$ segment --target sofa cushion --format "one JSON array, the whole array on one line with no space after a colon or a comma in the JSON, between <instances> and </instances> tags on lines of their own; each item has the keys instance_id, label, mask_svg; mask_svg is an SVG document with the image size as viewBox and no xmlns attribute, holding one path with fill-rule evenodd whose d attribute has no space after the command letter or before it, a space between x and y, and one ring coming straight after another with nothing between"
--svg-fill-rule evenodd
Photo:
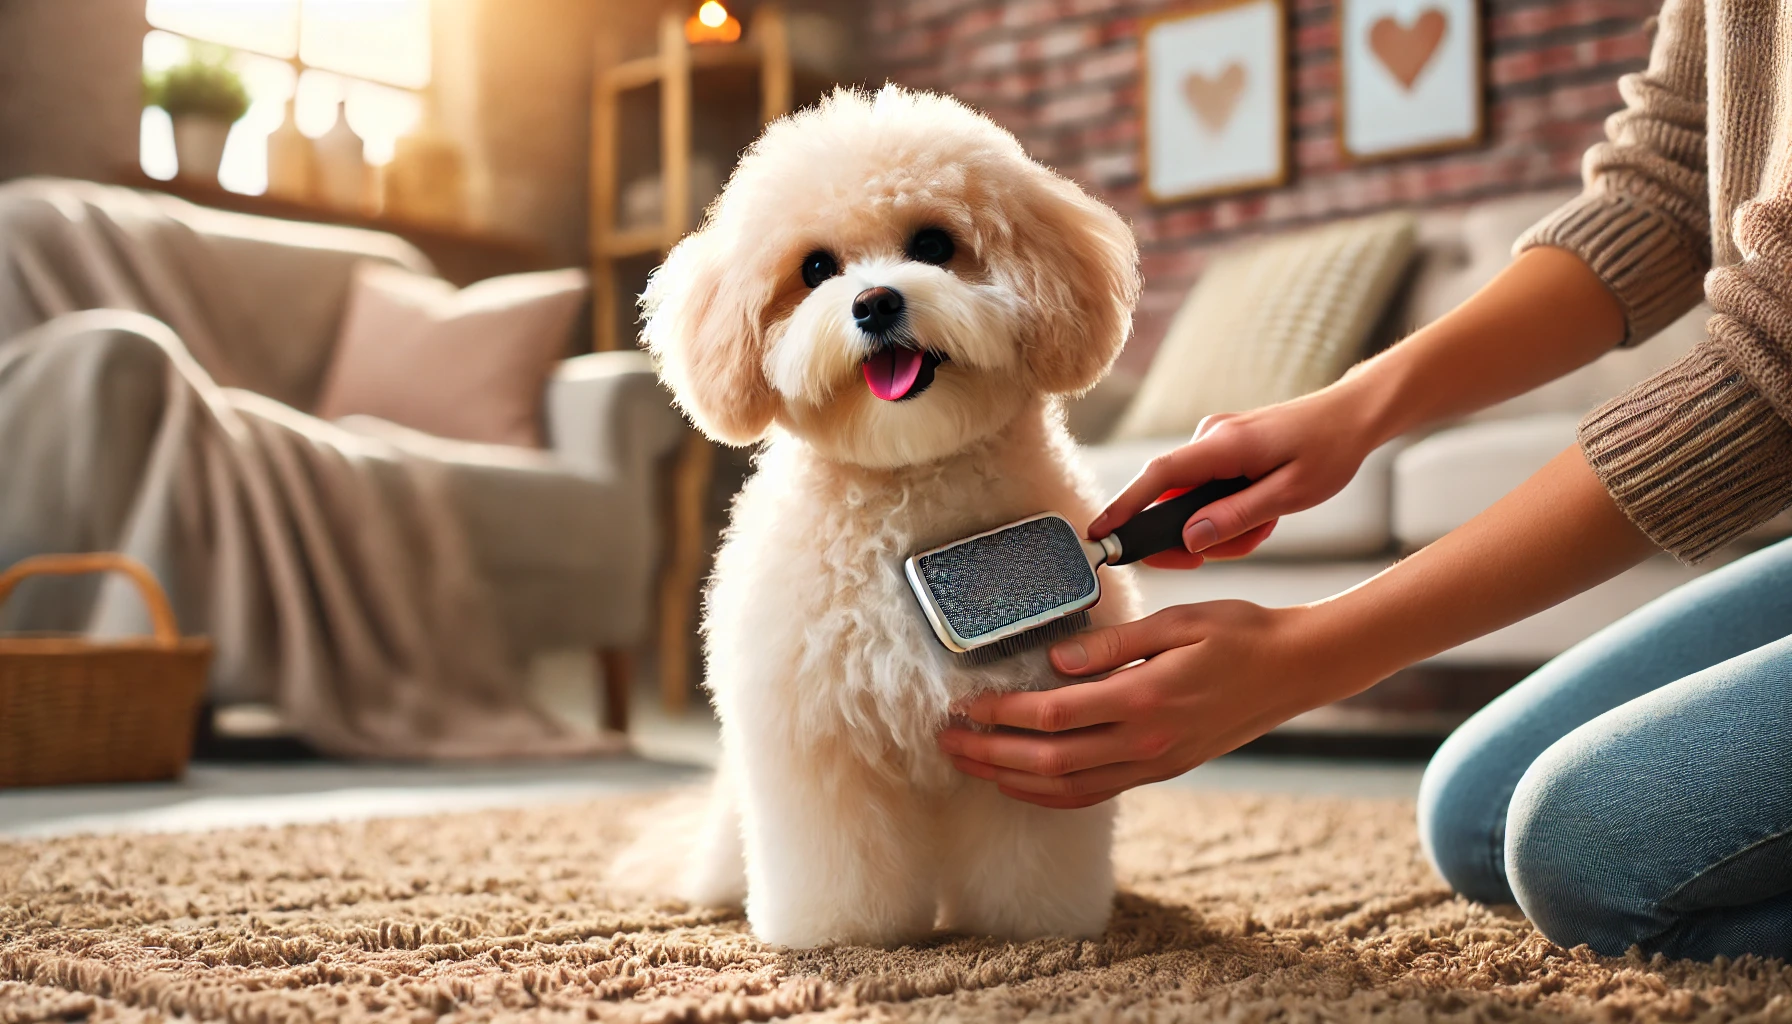
<instances>
[{"instance_id":1,"label":"sofa cushion","mask_svg":"<svg viewBox=\"0 0 1792 1024\"><path fill-rule=\"evenodd\" d=\"M1536 667L1652 600L1724 563L1733 555L1726 551L1710 562L1690 568L1665 555L1650 558L1618 576L1528 618L1433 656L1422 663L1434 667ZM1318 601L1356 586L1388 568L1392 557L1347 560L1266 562L1258 559L1210 563L1195 572L1138 567L1134 574L1145 614L1177 605L1219 600L1242 600L1273 607Z\"/></svg>"},{"instance_id":2,"label":"sofa cushion","mask_svg":"<svg viewBox=\"0 0 1792 1024\"><path fill-rule=\"evenodd\" d=\"M1512 262L1511 250L1520 234L1578 194L1572 190L1523 194L1484 201L1462 208L1428 212L1419 219L1417 264L1403 307L1392 320L1407 333L1436 320L1476 293ZM1702 304L1655 337L1634 348L1618 350L1557 380L1471 416L1471 421L1504 420L1549 413L1584 413L1677 360L1703 335L1711 310Z\"/></svg>"},{"instance_id":3,"label":"sofa cushion","mask_svg":"<svg viewBox=\"0 0 1792 1024\"><path fill-rule=\"evenodd\" d=\"M1551 458L1574 444L1579 415L1558 413L1508 420L1471 423L1443 430L1410 445L1393 462L1393 533L1401 547L1415 548L1432 542L1480 513L1544 466Z\"/></svg>"},{"instance_id":4,"label":"sofa cushion","mask_svg":"<svg viewBox=\"0 0 1792 1024\"><path fill-rule=\"evenodd\" d=\"M1522 194L1487 200L1459 208L1424 213L1418 232L1419 255L1407 301L1408 322L1415 328L1434 321L1468 299L1511 263L1514 241L1529 227L1577 195L1574 190Z\"/></svg>"},{"instance_id":5,"label":"sofa cushion","mask_svg":"<svg viewBox=\"0 0 1792 1024\"><path fill-rule=\"evenodd\" d=\"M1707 335L1707 323L1714 311L1702 303L1656 335L1635 347L1614 349L1588 365L1544 385L1473 415L1471 421L1507 420L1548 413L1586 413L1679 360Z\"/></svg>"},{"instance_id":6,"label":"sofa cushion","mask_svg":"<svg viewBox=\"0 0 1792 1024\"><path fill-rule=\"evenodd\" d=\"M1112 441L1190 434L1207 414L1245 410L1297 397L1333 382L1360 356L1371 329L1380 318L1410 264L1415 246L1415 217L1402 212L1342 222L1278 238L1214 257L1175 317L1136 396L1111 435Z\"/></svg>"},{"instance_id":7,"label":"sofa cushion","mask_svg":"<svg viewBox=\"0 0 1792 1024\"><path fill-rule=\"evenodd\" d=\"M1350 484L1332 498L1308 510L1283 517L1274 532L1252 557L1300 559L1325 558L1350 558L1381 553L1390 547L1389 483L1392 466L1402 443L1397 441L1371 454ZM1122 490L1149 459L1184 442L1184 438L1172 437L1098 445L1083 449L1083 457L1107 496Z\"/></svg>"},{"instance_id":8,"label":"sofa cushion","mask_svg":"<svg viewBox=\"0 0 1792 1024\"><path fill-rule=\"evenodd\" d=\"M548 380L567 349L572 325L586 301L587 283L583 270L566 270L495 277L458 291L446 281L371 262L357 271L333 360L315 414L331 421L354 413L375 416L443 437L482 443L540 447L543 440L543 402Z\"/></svg>"},{"instance_id":9,"label":"sofa cushion","mask_svg":"<svg viewBox=\"0 0 1792 1024\"><path fill-rule=\"evenodd\" d=\"M1141 382L1139 375L1116 368L1093 388L1079 396L1067 396L1064 401L1066 425L1075 439L1084 444L1097 444L1111 439L1114 428L1136 395Z\"/></svg>"}]
</instances>

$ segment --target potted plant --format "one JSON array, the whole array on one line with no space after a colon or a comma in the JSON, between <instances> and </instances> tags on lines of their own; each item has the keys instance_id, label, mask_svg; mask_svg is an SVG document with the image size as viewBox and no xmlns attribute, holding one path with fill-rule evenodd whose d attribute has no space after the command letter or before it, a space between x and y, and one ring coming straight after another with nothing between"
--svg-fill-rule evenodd
<instances>
[{"instance_id":1,"label":"potted plant","mask_svg":"<svg viewBox=\"0 0 1792 1024\"><path fill-rule=\"evenodd\" d=\"M145 75L146 104L163 108L172 121L179 173L183 176L216 182L230 127L248 111L250 99L239 75L225 64L223 53L196 52L191 59L158 75Z\"/></svg>"}]
</instances>

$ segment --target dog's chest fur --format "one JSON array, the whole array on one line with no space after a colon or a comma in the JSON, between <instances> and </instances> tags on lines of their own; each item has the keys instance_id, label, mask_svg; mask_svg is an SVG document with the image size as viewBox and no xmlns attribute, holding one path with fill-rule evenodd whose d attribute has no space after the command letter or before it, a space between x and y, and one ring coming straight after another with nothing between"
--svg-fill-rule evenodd
<instances>
[{"instance_id":1,"label":"dog's chest fur","mask_svg":"<svg viewBox=\"0 0 1792 1024\"><path fill-rule=\"evenodd\" d=\"M757 472L739 495L705 608L711 683L727 734L741 728L785 734L791 743L847 744L859 759L898 768L918 782L944 781L950 774L932 739L956 703L985 690L1031 689L1057 683L1041 649L985 666L963 667L936 641L903 577L902 562L911 553L1040 511L1057 510L1080 522L1093 511L1075 472L1073 448L1047 409L968 452L930 467L874 472L827 462L800 441L781 436L760 454Z\"/></svg>"}]
</instances>

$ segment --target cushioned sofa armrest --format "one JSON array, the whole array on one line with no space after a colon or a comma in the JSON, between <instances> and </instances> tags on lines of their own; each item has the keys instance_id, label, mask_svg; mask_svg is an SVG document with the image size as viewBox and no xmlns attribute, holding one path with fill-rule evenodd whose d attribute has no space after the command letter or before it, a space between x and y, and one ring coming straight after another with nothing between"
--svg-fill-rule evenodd
<instances>
[{"instance_id":1,"label":"cushioned sofa armrest","mask_svg":"<svg viewBox=\"0 0 1792 1024\"><path fill-rule=\"evenodd\" d=\"M549 383L545 402L549 441L557 456L569 467L580 473L608 480L634 480L677 443L685 428L682 417L672 408L670 396L662 387L646 353L626 351L589 354L563 362Z\"/></svg>"}]
</instances>

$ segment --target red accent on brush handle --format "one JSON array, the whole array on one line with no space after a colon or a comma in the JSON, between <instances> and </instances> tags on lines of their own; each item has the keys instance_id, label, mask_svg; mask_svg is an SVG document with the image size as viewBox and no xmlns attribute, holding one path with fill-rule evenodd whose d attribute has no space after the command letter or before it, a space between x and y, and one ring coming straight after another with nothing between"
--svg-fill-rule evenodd
<instances>
[{"instance_id":1,"label":"red accent on brush handle","mask_svg":"<svg viewBox=\"0 0 1792 1024\"><path fill-rule=\"evenodd\" d=\"M1120 541L1122 553L1112 564L1128 564L1162 552L1183 547L1182 530L1192 515L1209 504L1246 489L1254 482L1244 477L1210 481L1147 508L1113 531L1112 535Z\"/></svg>"}]
</instances>

